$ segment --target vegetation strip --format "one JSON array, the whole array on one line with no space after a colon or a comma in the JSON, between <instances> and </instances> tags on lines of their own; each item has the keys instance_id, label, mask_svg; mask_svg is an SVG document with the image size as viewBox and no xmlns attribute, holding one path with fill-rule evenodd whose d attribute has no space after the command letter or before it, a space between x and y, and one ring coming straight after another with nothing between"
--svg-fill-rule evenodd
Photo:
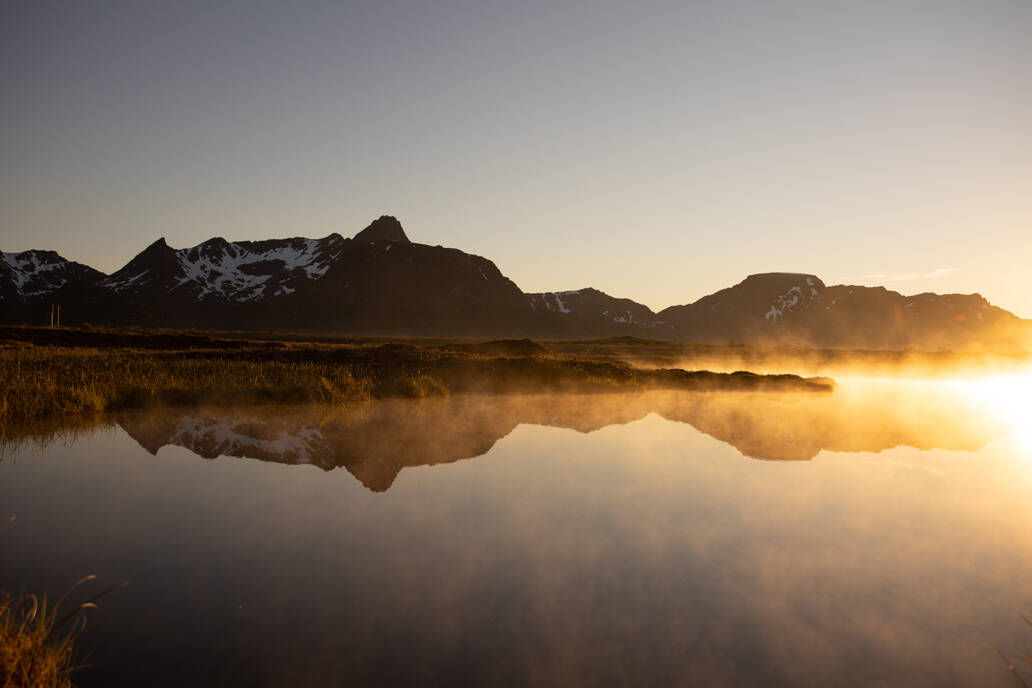
<instances>
[{"instance_id":1,"label":"vegetation strip","mask_svg":"<svg viewBox=\"0 0 1032 688\"><path fill-rule=\"evenodd\" d=\"M153 348L153 334L143 334L138 348L130 335L122 333L113 347L108 337L100 349L83 336L82 344L69 346L75 339L66 335L58 345L9 341L0 350L0 422L10 422L156 404L241 403L344 403L354 400L389 397L420 397L456 393L609 392L653 389L829 392L835 383L826 378L804 378L793 375L756 375L748 372L718 373L667 368L643 369L618 360L557 353L528 340L469 343L462 349L422 346L405 343L316 345L300 342L282 343L233 341L229 346L220 346L221 340L208 339L211 348L184 346L166 349Z\"/></svg>"}]
</instances>

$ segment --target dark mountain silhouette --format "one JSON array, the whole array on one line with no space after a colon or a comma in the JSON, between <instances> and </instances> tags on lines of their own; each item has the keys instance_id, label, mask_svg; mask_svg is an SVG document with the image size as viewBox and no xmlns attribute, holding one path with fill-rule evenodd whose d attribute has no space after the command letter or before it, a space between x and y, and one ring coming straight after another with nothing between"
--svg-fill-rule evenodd
<instances>
[{"instance_id":1,"label":"dark mountain silhouette","mask_svg":"<svg viewBox=\"0 0 1032 688\"><path fill-rule=\"evenodd\" d=\"M591 287L570 291L535 293L527 294L529 303L536 316L548 318L548 322L554 322L554 327L566 326L573 334L584 336L611 336L618 331L626 335L631 332L641 336L675 338L678 334L670 324L662 321L650 308L629 299L613 297Z\"/></svg>"},{"instance_id":2,"label":"dark mountain silhouette","mask_svg":"<svg viewBox=\"0 0 1032 688\"><path fill-rule=\"evenodd\" d=\"M0 298L5 302L12 301L26 301L52 292L68 284L85 283L97 283L105 276L91 267L65 259L54 251L31 250L18 253L0 253Z\"/></svg>"},{"instance_id":3,"label":"dark mountain silhouette","mask_svg":"<svg viewBox=\"0 0 1032 688\"><path fill-rule=\"evenodd\" d=\"M672 421L686 423L755 459L803 461L812 459L822 450L845 452L877 452L903 445L924 449L976 450L987 442L1006 433L1006 425L972 417L971 409L957 399L927 398L920 392L905 392L890 405L878 394L859 395L702 393L696 394L654 392L632 395L598 395L458 396L417 401L392 398L345 411L314 407L253 407L242 409L174 409L126 413L115 418L121 427L151 454L168 444L184 447L205 458L229 456L290 464L311 464L328 471L343 466L373 492L388 490L403 468L448 463L483 455L521 423L557 427L588 433L610 425L631 423L653 413Z\"/></svg>"},{"instance_id":4,"label":"dark mountain silhouette","mask_svg":"<svg viewBox=\"0 0 1032 688\"><path fill-rule=\"evenodd\" d=\"M728 342L831 348L964 350L977 349L1008 351L1027 349L1032 338L1032 323L991 305L981 295L903 295L881 287L827 286L815 275L784 273L753 274L740 283L688 304L667 308L657 314L641 304L592 289L526 294L488 259L454 249L411 242L396 217L382 216L350 239L335 233L320 239L299 238L232 242L216 237L189 249L174 249L160 238L110 276L47 251L4 253L0 265L0 322L46 324L50 305L61 304L63 324L142 325L187 328L345 332L360 334L565 338L626 336L715 343Z\"/></svg>"},{"instance_id":5,"label":"dark mountain silhouette","mask_svg":"<svg viewBox=\"0 0 1032 688\"><path fill-rule=\"evenodd\" d=\"M821 348L898 349L911 348L938 350L982 348L1023 349L1028 347L1032 323L990 304L981 295L937 294L926 293L908 297L885 288L841 285L828 288L815 274L769 273L750 276L737 285L717 292L688 305L667 308L658 314L659 318L669 321L679 333L693 333L695 340L712 342L732 340L749 344L794 345Z\"/></svg>"}]
</instances>

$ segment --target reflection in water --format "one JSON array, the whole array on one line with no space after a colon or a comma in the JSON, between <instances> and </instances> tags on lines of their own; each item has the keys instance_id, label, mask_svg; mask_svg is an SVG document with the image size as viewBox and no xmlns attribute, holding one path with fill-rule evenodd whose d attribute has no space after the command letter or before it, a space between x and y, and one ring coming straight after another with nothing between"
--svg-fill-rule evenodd
<instances>
[{"instance_id":1,"label":"reflection in water","mask_svg":"<svg viewBox=\"0 0 1032 688\"><path fill-rule=\"evenodd\" d=\"M688 394L672 392L611 395L462 396L424 400L387 400L342 410L314 407L254 407L243 409L178 409L120 414L116 422L153 455L164 445L182 446L207 459L231 455L289 464L312 464L327 470L343 466L372 491L385 491L404 467L440 464L482 455L521 424L543 425L591 432L610 425L629 423L654 413L666 419L686 423L738 449L743 454L756 459L809 460L823 450L849 452L876 452L897 446L967 450L972 451L1007 432L1006 424L959 394L943 394L944 385L853 382L834 394L732 393Z\"/></svg>"},{"instance_id":2,"label":"reflection in water","mask_svg":"<svg viewBox=\"0 0 1032 688\"><path fill-rule=\"evenodd\" d=\"M22 445L0 461L0 516L18 515L0 539L0 587L59 593L82 574L96 573L102 582L133 581L93 613L82 640L96 666L82 675L81 686L584 685L786 686L887 685L927 686L1006 685L994 647L1020 647L1025 638L1017 613L1032 611L1032 466L1009 435L1016 416L971 387L850 380L831 396L650 394L619 396L477 398L375 403L360 409L206 409L121 415L118 426L36 448ZM441 468L404 468L483 456ZM741 458L809 459L813 462L759 461Z\"/></svg>"}]
</instances>

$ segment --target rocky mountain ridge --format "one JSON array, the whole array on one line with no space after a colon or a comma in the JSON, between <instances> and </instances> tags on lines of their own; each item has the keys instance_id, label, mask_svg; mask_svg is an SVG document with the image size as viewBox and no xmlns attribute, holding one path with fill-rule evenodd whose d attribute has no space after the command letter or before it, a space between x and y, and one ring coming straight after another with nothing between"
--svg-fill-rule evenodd
<instances>
[{"instance_id":1,"label":"rocky mountain ridge","mask_svg":"<svg viewBox=\"0 0 1032 688\"><path fill-rule=\"evenodd\" d=\"M688 304L669 307L657 313L629 299L616 298L593 288L526 294L490 260L454 249L411 242L396 217L382 216L351 238L334 233L320 239L296 238L231 242L217 236L191 248L175 249L160 238L110 276L49 251L4 252L0 261L0 322L44 325L51 304L62 304L64 325L80 323L222 329L319 331L398 335L465 336L527 336L550 338L633 336L687 341L877 349L1027 349L1032 341L1032 323L988 303L981 295L901 294L884 288L826 284L814 274L762 273Z\"/></svg>"}]
</instances>

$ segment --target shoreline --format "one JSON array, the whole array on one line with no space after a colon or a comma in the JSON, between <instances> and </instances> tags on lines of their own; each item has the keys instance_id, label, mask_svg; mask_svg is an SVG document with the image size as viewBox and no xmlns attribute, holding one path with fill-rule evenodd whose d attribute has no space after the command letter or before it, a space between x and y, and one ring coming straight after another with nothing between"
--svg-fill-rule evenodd
<instances>
[{"instance_id":1,"label":"shoreline","mask_svg":"<svg viewBox=\"0 0 1032 688\"><path fill-rule=\"evenodd\" d=\"M742 371L727 373L664 367L642 368L614 358L556 352L532 340L503 340L463 343L462 347L421 346L407 342L318 344L313 342L224 340L190 334L148 333L100 333L66 330L21 331L37 341L0 339L0 376L7 381L0 393L0 423L163 405L306 403L343 404L378 398L417 398L454 394L588 393L655 390L831 393L836 384L830 379L785 374L765 375Z\"/></svg>"}]
</instances>

